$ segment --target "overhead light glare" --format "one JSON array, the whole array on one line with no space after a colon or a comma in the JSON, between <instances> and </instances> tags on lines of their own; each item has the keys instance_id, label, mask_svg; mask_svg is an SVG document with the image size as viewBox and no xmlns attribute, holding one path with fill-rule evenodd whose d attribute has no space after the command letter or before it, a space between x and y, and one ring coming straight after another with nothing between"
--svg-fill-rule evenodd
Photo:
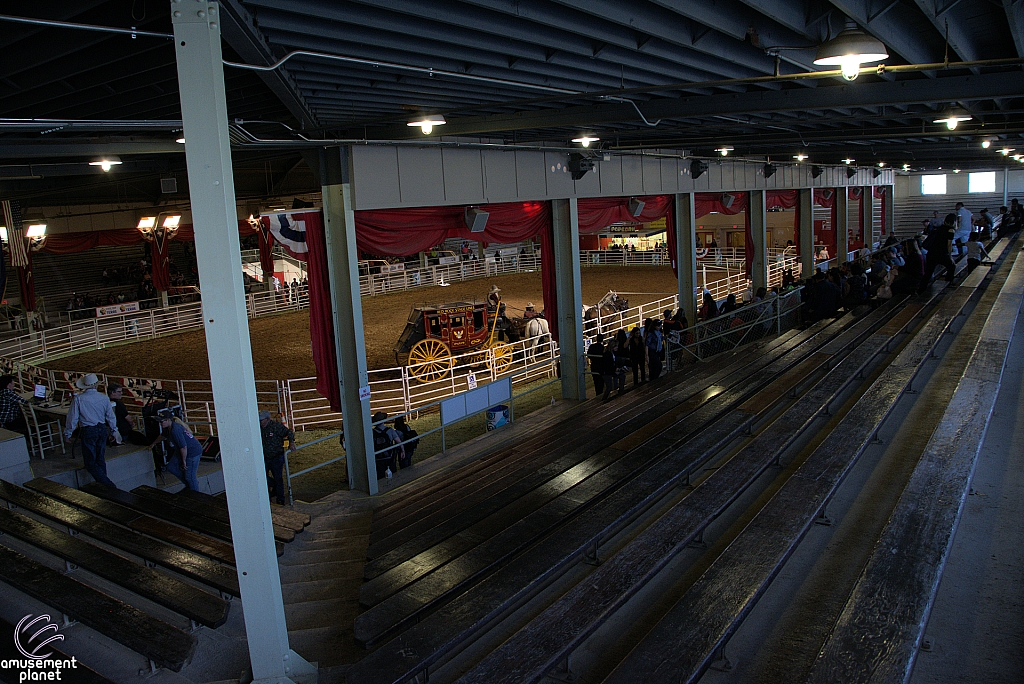
<instances>
[{"instance_id":1,"label":"overhead light glare","mask_svg":"<svg viewBox=\"0 0 1024 684\"><path fill-rule=\"evenodd\" d=\"M974 117L966 110L959 107L954 107L948 111L940 118L935 119L932 123L944 123L949 130L955 130L960 122L970 121Z\"/></svg>"},{"instance_id":2,"label":"overhead light glare","mask_svg":"<svg viewBox=\"0 0 1024 684\"><path fill-rule=\"evenodd\" d=\"M960 174L960 169L956 168L955 170L954 168L954 173L958 174L959 172Z\"/></svg>"},{"instance_id":3,"label":"overhead light glare","mask_svg":"<svg viewBox=\"0 0 1024 684\"><path fill-rule=\"evenodd\" d=\"M910 165L905 163L902 167L903 170L905 171L909 171L911 167L910 166Z\"/></svg>"},{"instance_id":4,"label":"overhead light glare","mask_svg":"<svg viewBox=\"0 0 1024 684\"><path fill-rule=\"evenodd\" d=\"M184 137L180 137L176 139L175 142L179 144L185 144L185 142L186 142Z\"/></svg>"},{"instance_id":5,"label":"overhead light glare","mask_svg":"<svg viewBox=\"0 0 1024 684\"><path fill-rule=\"evenodd\" d=\"M585 148L589 147L592 142L596 142L600 140L600 137L587 136L585 135L580 137L572 139L572 142L580 144L581 146Z\"/></svg>"},{"instance_id":6,"label":"overhead light glare","mask_svg":"<svg viewBox=\"0 0 1024 684\"><path fill-rule=\"evenodd\" d=\"M844 164L849 165L854 163L855 159L850 158L846 158L842 160Z\"/></svg>"},{"instance_id":7,"label":"overhead light glare","mask_svg":"<svg viewBox=\"0 0 1024 684\"><path fill-rule=\"evenodd\" d=\"M878 165L879 168L883 168L886 166L886 162L882 161L879 161L877 165Z\"/></svg>"},{"instance_id":8,"label":"overhead light glare","mask_svg":"<svg viewBox=\"0 0 1024 684\"><path fill-rule=\"evenodd\" d=\"M793 158L799 162L801 162L807 159L808 159L808 155L800 153L801 154L794 155Z\"/></svg>"},{"instance_id":9,"label":"overhead light glare","mask_svg":"<svg viewBox=\"0 0 1024 684\"><path fill-rule=\"evenodd\" d=\"M155 227L156 221L156 216L149 216L140 218L136 228L140 230L147 229L151 229Z\"/></svg>"},{"instance_id":10,"label":"overhead light glare","mask_svg":"<svg viewBox=\"0 0 1024 684\"><path fill-rule=\"evenodd\" d=\"M1016 151L1015 150L1014 148L1005 148L1005 147L1000 150L1001 155L1007 156L1012 152Z\"/></svg>"},{"instance_id":11,"label":"overhead light glare","mask_svg":"<svg viewBox=\"0 0 1024 684\"><path fill-rule=\"evenodd\" d=\"M813 64L821 66L839 66L844 80L853 81L859 74L861 65L878 61L888 58L888 51L882 42L866 34L859 29L852 27L844 30L835 37L820 46Z\"/></svg>"},{"instance_id":12,"label":"overhead light glare","mask_svg":"<svg viewBox=\"0 0 1024 684\"><path fill-rule=\"evenodd\" d=\"M423 134L428 135L432 132L434 126L443 125L447 122L442 115L429 115L417 120L408 122L407 125L411 127L420 127Z\"/></svg>"},{"instance_id":13,"label":"overhead light glare","mask_svg":"<svg viewBox=\"0 0 1024 684\"><path fill-rule=\"evenodd\" d=\"M983 149L989 149L991 145L991 141L987 140L983 140L985 141L982 141L981 145Z\"/></svg>"},{"instance_id":14,"label":"overhead light glare","mask_svg":"<svg viewBox=\"0 0 1024 684\"><path fill-rule=\"evenodd\" d=\"M100 159L89 162L89 166L98 166L105 172L109 172L112 167L124 163L116 156L107 156Z\"/></svg>"},{"instance_id":15,"label":"overhead light glare","mask_svg":"<svg viewBox=\"0 0 1024 684\"><path fill-rule=\"evenodd\" d=\"M34 224L28 226L26 232L26 238L40 238L45 237L47 225L45 224Z\"/></svg>"},{"instance_id":16,"label":"overhead light glare","mask_svg":"<svg viewBox=\"0 0 1024 684\"><path fill-rule=\"evenodd\" d=\"M164 217L162 224L163 228L176 228L179 224L181 218L181 214L172 214Z\"/></svg>"},{"instance_id":17,"label":"overhead light glare","mask_svg":"<svg viewBox=\"0 0 1024 684\"><path fill-rule=\"evenodd\" d=\"M4 242L8 241L8 235L7 228L4 226L0 226L0 237Z\"/></svg>"},{"instance_id":18,"label":"overhead light glare","mask_svg":"<svg viewBox=\"0 0 1024 684\"><path fill-rule=\"evenodd\" d=\"M731 146L722 146L714 150L719 153L724 157L726 156L735 149Z\"/></svg>"}]
</instances>

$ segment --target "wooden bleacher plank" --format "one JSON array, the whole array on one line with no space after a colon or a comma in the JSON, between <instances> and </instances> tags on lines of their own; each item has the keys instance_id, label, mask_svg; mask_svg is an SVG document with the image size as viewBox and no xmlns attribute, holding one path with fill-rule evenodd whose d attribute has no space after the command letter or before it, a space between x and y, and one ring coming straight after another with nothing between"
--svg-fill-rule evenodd
<instances>
[{"instance_id":1,"label":"wooden bleacher plank","mask_svg":"<svg viewBox=\"0 0 1024 684\"><path fill-rule=\"evenodd\" d=\"M116 502L169 523L175 524L224 541L231 542L230 526L222 522L208 519L196 513L170 507L156 500L120 490L112 489L94 482L83 486L82 490L99 497Z\"/></svg>"},{"instance_id":2,"label":"wooden bleacher plank","mask_svg":"<svg viewBox=\"0 0 1024 684\"><path fill-rule=\"evenodd\" d=\"M134 562L42 523L10 510L0 509L0 531L8 534L118 585L208 627L217 628L227 620L229 603L218 597L181 580Z\"/></svg>"},{"instance_id":3,"label":"wooden bleacher plank","mask_svg":"<svg viewBox=\"0 0 1024 684\"><path fill-rule=\"evenodd\" d=\"M33 514L42 516L89 536L99 541L180 573L231 596L240 596L237 575L233 568L218 563L201 555L168 544L99 518L89 513L48 497L0 480L0 498Z\"/></svg>"},{"instance_id":4,"label":"wooden bleacher plank","mask_svg":"<svg viewBox=\"0 0 1024 684\"><path fill-rule=\"evenodd\" d=\"M38 478L25 483L26 488L59 500L103 518L200 554L221 562L234 565L235 560L232 546L228 543L189 531L177 526L170 525L158 519L86 492L68 487L43 478Z\"/></svg>"},{"instance_id":5,"label":"wooden bleacher plank","mask_svg":"<svg viewBox=\"0 0 1024 684\"><path fill-rule=\"evenodd\" d=\"M0 617L0 660L22 659L23 657L15 647L13 638L15 627L17 626ZM110 680L83 664L76 656L73 684L115 684ZM51 642L47 647L48 651L53 653L52 658L62 660L71 660L72 656L55 646L55 642ZM69 676L63 681L72 681ZM12 679L10 684L15 684L16 680Z\"/></svg>"},{"instance_id":6,"label":"wooden bleacher plank","mask_svg":"<svg viewBox=\"0 0 1024 684\"><path fill-rule=\"evenodd\" d=\"M271 510L274 521L278 524L298 532L310 524L311 518L309 514L303 513L275 503L271 503ZM193 491L186 488L176 493L178 497L198 502L221 511L226 515L228 511L226 498L211 495L201 492Z\"/></svg>"},{"instance_id":7,"label":"wooden bleacher plank","mask_svg":"<svg viewBox=\"0 0 1024 684\"><path fill-rule=\"evenodd\" d=\"M190 661L197 644L196 636L178 629L121 601L0 545L0 581L42 602L101 634L150 659L157 665L177 672Z\"/></svg>"},{"instance_id":8,"label":"wooden bleacher plank","mask_svg":"<svg viewBox=\"0 0 1024 684\"><path fill-rule=\"evenodd\" d=\"M145 485L134 488L131 493L157 502L162 505L167 506L192 514L198 514L203 517L220 522L231 527L228 512L219 509L207 507L203 503L180 497L176 494ZM274 537L280 541L287 542L293 540L296 532L293 528L281 526L273 521ZM299 532L304 528L300 527Z\"/></svg>"}]
</instances>

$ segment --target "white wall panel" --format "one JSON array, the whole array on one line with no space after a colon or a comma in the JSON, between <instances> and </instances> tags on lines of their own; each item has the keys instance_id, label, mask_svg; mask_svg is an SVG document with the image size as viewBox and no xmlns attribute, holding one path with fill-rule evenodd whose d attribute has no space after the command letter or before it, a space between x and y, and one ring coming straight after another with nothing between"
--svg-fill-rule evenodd
<instances>
[{"instance_id":1,"label":"white wall panel","mask_svg":"<svg viewBox=\"0 0 1024 684\"><path fill-rule=\"evenodd\" d=\"M558 152L544 152L545 160L546 198L562 198L574 196L574 184L567 167L568 155Z\"/></svg>"},{"instance_id":2,"label":"white wall panel","mask_svg":"<svg viewBox=\"0 0 1024 684\"><path fill-rule=\"evenodd\" d=\"M663 192L661 178L661 160L657 157L644 156L642 158L642 170L643 194L647 195L660 194Z\"/></svg>"},{"instance_id":3,"label":"white wall panel","mask_svg":"<svg viewBox=\"0 0 1024 684\"><path fill-rule=\"evenodd\" d=\"M516 173L518 192L518 199L541 199L547 197L547 168L545 164L545 153L537 151L516 151L514 155L516 160Z\"/></svg>"},{"instance_id":4,"label":"white wall panel","mask_svg":"<svg viewBox=\"0 0 1024 684\"><path fill-rule=\"evenodd\" d=\"M479 203L481 198L485 196L484 187L484 177L482 170L481 150L477 149L455 148L442 148L443 180L443 187L444 197L447 202L464 203Z\"/></svg>"},{"instance_id":5,"label":"white wall panel","mask_svg":"<svg viewBox=\"0 0 1024 684\"><path fill-rule=\"evenodd\" d=\"M623 194L630 195L644 194L643 177L642 158L638 156L624 156L621 158L622 170L622 176Z\"/></svg>"},{"instance_id":6,"label":"white wall panel","mask_svg":"<svg viewBox=\"0 0 1024 684\"><path fill-rule=\"evenodd\" d=\"M610 161L601 161L597 163L600 169L601 192L602 196L619 196L623 194L622 171L621 158L614 155Z\"/></svg>"},{"instance_id":7,"label":"white wall panel","mask_svg":"<svg viewBox=\"0 0 1024 684\"><path fill-rule=\"evenodd\" d=\"M351 148L352 161L354 170L352 181L354 204L356 208L383 208L401 206L402 202L399 186L398 159L398 148L383 146L356 146Z\"/></svg>"},{"instance_id":8,"label":"white wall panel","mask_svg":"<svg viewBox=\"0 0 1024 684\"><path fill-rule=\"evenodd\" d=\"M484 150L482 154L484 198L484 202L497 202L514 201L519 197L516 173L516 157L500 151L492 150Z\"/></svg>"},{"instance_id":9,"label":"white wall panel","mask_svg":"<svg viewBox=\"0 0 1024 684\"><path fill-rule=\"evenodd\" d=\"M398 148L398 165L401 200L403 204L424 205L445 204L444 178L442 159L442 152L440 148L416 148L407 146Z\"/></svg>"}]
</instances>

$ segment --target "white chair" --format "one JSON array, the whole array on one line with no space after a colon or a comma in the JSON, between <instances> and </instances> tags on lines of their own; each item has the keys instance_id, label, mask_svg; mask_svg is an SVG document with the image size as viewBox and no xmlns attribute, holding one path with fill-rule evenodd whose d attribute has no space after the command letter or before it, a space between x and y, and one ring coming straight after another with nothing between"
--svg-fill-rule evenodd
<instances>
[{"instance_id":1,"label":"white chair","mask_svg":"<svg viewBox=\"0 0 1024 684\"><path fill-rule=\"evenodd\" d=\"M59 418L50 414L36 411L31 403L23 407L29 434L30 447L37 452L41 460L45 460L45 450L59 448L62 454L66 454L61 423ZM41 418L39 413L44 413Z\"/></svg>"}]
</instances>

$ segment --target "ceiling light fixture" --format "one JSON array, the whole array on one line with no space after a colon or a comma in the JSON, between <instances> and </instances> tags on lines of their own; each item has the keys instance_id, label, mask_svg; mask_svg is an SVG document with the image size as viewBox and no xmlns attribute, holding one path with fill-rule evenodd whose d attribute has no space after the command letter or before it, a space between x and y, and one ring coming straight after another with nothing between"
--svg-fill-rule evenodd
<instances>
[{"instance_id":1,"label":"ceiling light fixture","mask_svg":"<svg viewBox=\"0 0 1024 684\"><path fill-rule=\"evenodd\" d=\"M967 110L960 107L953 107L944 114L943 117L935 119L932 123L944 123L949 130L955 130L960 122L969 121L974 118Z\"/></svg>"},{"instance_id":2,"label":"ceiling light fixture","mask_svg":"<svg viewBox=\"0 0 1024 684\"><path fill-rule=\"evenodd\" d=\"M905 163L902 167L903 170L905 171L909 171L911 167L910 166L910 165Z\"/></svg>"},{"instance_id":3,"label":"ceiling light fixture","mask_svg":"<svg viewBox=\"0 0 1024 684\"><path fill-rule=\"evenodd\" d=\"M596 142L600 140L600 138L591 136L584 135L577 138L572 139L572 142L580 144L581 146L585 148L589 147L592 142Z\"/></svg>"},{"instance_id":4,"label":"ceiling light fixture","mask_svg":"<svg viewBox=\"0 0 1024 684\"><path fill-rule=\"evenodd\" d=\"M1015 151L1015 149L1013 148L1007 148L1005 147L1000 150L1000 153L1004 156L1008 156L1010 153Z\"/></svg>"},{"instance_id":5,"label":"ceiling light fixture","mask_svg":"<svg viewBox=\"0 0 1024 684\"><path fill-rule=\"evenodd\" d=\"M719 153L724 157L728 155L728 153L734 150L733 146L721 146L720 148L716 148L715 151Z\"/></svg>"},{"instance_id":6,"label":"ceiling light fixture","mask_svg":"<svg viewBox=\"0 0 1024 684\"><path fill-rule=\"evenodd\" d=\"M46 233L47 224L34 224L28 226L25 234L27 238L36 239L44 237Z\"/></svg>"},{"instance_id":7,"label":"ceiling light fixture","mask_svg":"<svg viewBox=\"0 0 1024 684\"><path fill-rule=\"evenodd\" d=\"M959 168L955 168L957 169L954 169L954 173L958 174L960 173L960 169Z\"/></svg>"},{"instance_id":8,"label":"ceiling light fixture","mask_svg":"<svg viewBox=\"0 0 1024 684\"><path fill-rule=\"evenodd\" d=\"M1012 158L1019 161L1022 157L1022 155L1018 153L1013 155Z\"/></svg>"},{"instance_id":9,"label":"ceiling light fixture","mask_svg":"<svg viewBox=\"0 0 1024 684\"><path fill-rule=\"evenodd\" d=\"M821 45L817 52L814 64L821 66L838 66L842 73L843 78L849 81L855 80L859 74L862 64L876 62L889 57L886 48L882 42L866 34L848 22L848 27L832 39Z\"/></svg>"},{"instance_id":10,"label":"ceiling light fixture","mask_svg":"<svg viewBox=\"0 0 1024 684\"><path fill-rule=\"evenodd\" d=\"M407 125L411 127L420 127L423 134L428 135L432 132L434 126L443 125L447 122L442 115L429 115L417 120L408 122Z\"/></svg>"},{"instance_id":11,"label":"ceiling light fixture","mask_svg":"<svg viewBox=\"0 0 1024 684\"><path fill-rule=\"evenodd\" d=\"M123 163L117 156L105 156L100 159L89 162L89 166L98 166L105 172L109 172L112 166L119 165Z\"/></svg>"},{"instance_id":12,"label":"ceiling light fixture","mask_svg":"<svg viewBox=\"0 0 1024 684\"><path fill-rule=\"evenodd\" d=\"M844 164L849 165L855 162L855 159L850 158L846 158L842 160Z\"/></svg>"},{"instance_id":13,"label":"ceiling light fixture","mask_svg":"<svg viewBox=\"0 0 1024 684\"><path fill-rule=\"evenodd\" d=\"M808 159L808 155L801 153L798 154L793 156L793 159L798 160L796 161L801 162L807 159Z\"/></svg>"},{"instance_id":14,"label":"ceiling light fixture","mask_svg":"<svg viewBox=\"0 0 1024 684\"><path fill-rule=\"evenodd\" d=\"M175 228L179 225L181 218L181 214L173 214L165 216L163 220L162 225L165 229L170 228Z\"/></svg>"},{"instance_id":15,"label":"ceiling light fixture","mask_svg":"<svg viewBox=\"0 0 1024 684\"><path fill-rule=\"evenodd\" d=\"M879 168L883 168L886 166L886 162L882 161L879 161L877 165L878 165Z\"/></svg>"},{"instance_id":16,"label":"ceiling light fixture","mask_svg":"<svg viewBox=\"0 0 1024 684\"><path fill-rule=\"evenodd\" d=\"M983 149L989 149L991 145L991 141L987 140L983 140L985 141L982 141L981 146Z\"/></svg>"},{"instance_id":17,"label":"ceiling light fixture","mask_svg":"<svg viewBox=\"0 0 1024 684\"><path fill-rule=\"evenodd\" d=\"M137 230L152 229L155 225L157 220L155 216L146 216L140 218L137 225Z\"/></svg>"},{"instance_id":18,"label":"ceiling light fixture","mask_svg":"<svg viewBox=\"0 0 1024 684\"><path fill-rule=\"evenodd\" d=\"M179 144L185 144L185 139L184 137L180 137L176 139L175 142Z\"/></svg>"}]
</instances>

